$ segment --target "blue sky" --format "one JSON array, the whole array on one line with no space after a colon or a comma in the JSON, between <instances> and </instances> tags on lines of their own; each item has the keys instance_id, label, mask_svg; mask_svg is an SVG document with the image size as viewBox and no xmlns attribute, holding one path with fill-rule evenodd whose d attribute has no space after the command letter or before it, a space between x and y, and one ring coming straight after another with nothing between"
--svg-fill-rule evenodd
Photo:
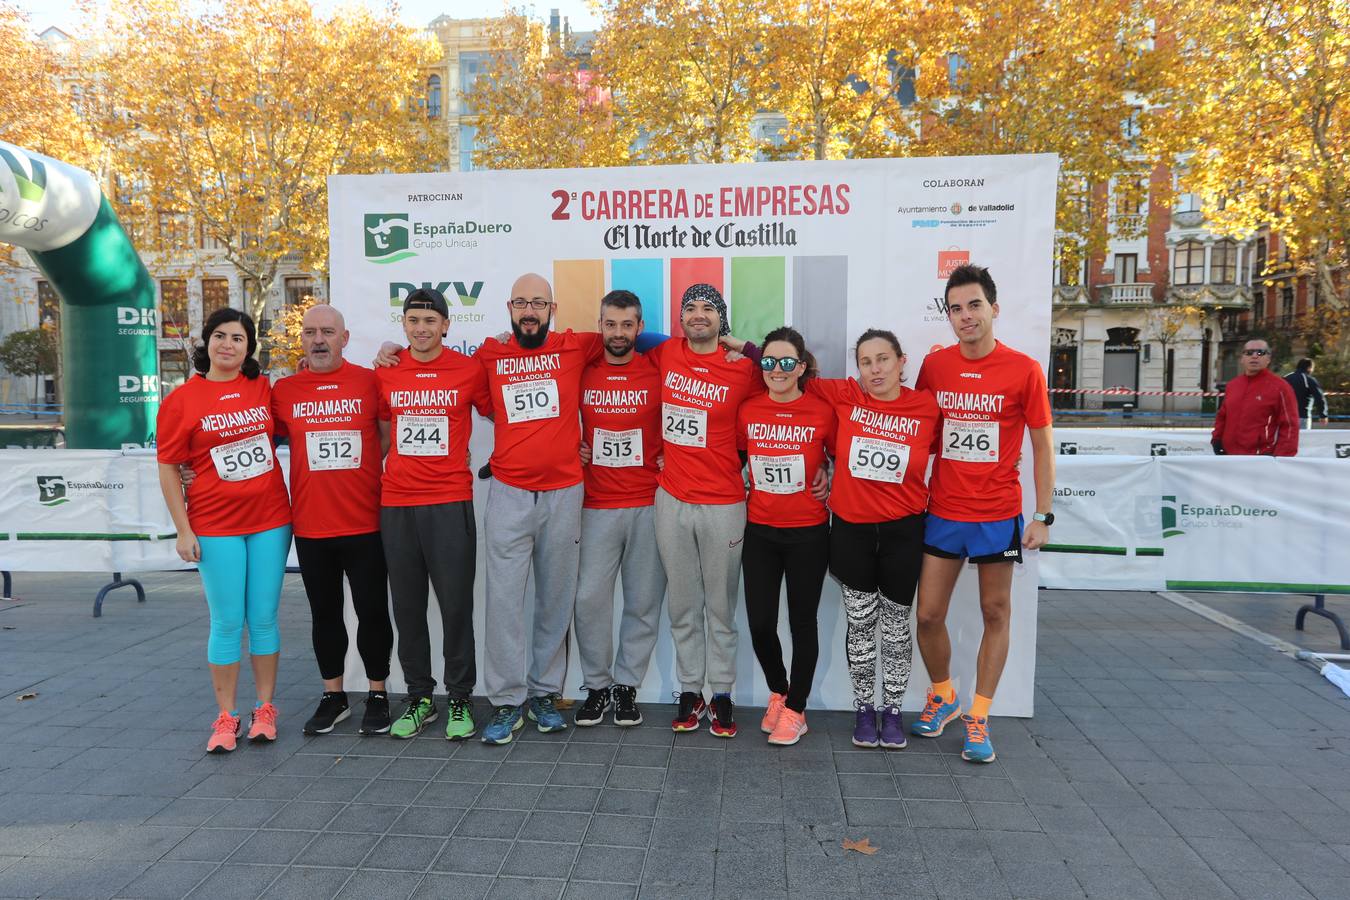
<instances>
[{"instance_id":1,"label":"blue sky","mask_svg":"<svg viewBox=\"0 0 1350 900\"><path fill-rule=\"evenodd\" d=\"M448 14L458 18L469 18L499 14L508 4L505 0L403 0L399 4L401 17L411 25L425 25L438 15ZM35 31L54 25L77 35L81 25L77 0L12 0L18 7L26 12ZM570 21L574 30L587 30L596 27L597 20L584 0L527 0L525 4L540 18L546 17L550 8L558 8ZM343 4L338 0L314 0L320 8L334 8ZM368 0L354 0L362 5L382 8L385 3ZM107 0L100 0L101 7Z\"/></svg>"}]
</instances>

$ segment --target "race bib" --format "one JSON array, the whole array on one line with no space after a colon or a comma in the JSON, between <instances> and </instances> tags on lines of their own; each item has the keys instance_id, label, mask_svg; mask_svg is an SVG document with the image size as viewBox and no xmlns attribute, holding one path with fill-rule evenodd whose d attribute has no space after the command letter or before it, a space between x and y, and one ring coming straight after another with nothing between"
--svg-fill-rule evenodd
<instances>
[{"instance_id":1,"label":"race bib","mask_svg":"<svg viewBox=\"0 0 1350 900\"><path fill-rule=\"evenodd\" d=\"M211 448L211 456L218 476L221 480L231 482L241 482L257 477L271 471L275 462L271 441L266 433L259 433L248 438Z\"/></svg>"},{"instance_id":2,"label":"race bib","mask_svg":"<svg viewBox=\"0 0 1350 900\"><path fill-rule=\"evenodd\" d=\"M449 436L448 417L441 416L398 415L397 420L396 446L400 456L448 456L448 442Z\"/></svg>"},{"instance_id":3,"label":"race bib","mask_svg":"<svg viewBox=\"0 0 1350 900\"><path fill-rule=\"evenodd\" d=\"M805 490L805 460L802 454L779 456L750 455L749 460L755 490L766 493L781 494L793 494Z\"/></svg>"},{"instance_id":4,"label":"race bib","mask_svg":"<svg viewBox=\"0 0 1350 900\"><path fill-rule=\"evenodd\" d=\"M942 457L949 460L977 463L997 463L999 458L998 422L968 421L945 419L943 426Z\"/></svg>"},{"instance_id":5,"label":"race bib","mask_svg":"<svg viewBox=\"0 0 1350 900\"><path fill-rule=\"evenodd\" d=\"M644 460L642 434L641 429L614 431L596 428L593 435L591 465L618 468L643 466Z\"/></svg>"},{"instance_id":6,"label":"race bib","mask_svg":"<svg viewBox=\"0 0 1350 900\"><path fill-rule=\"evenodd\" d=\"M557 417L559 413L559 395L557 383L552 377L533 381L503 384L501 390L508 423L515 423Z\"/></svg>"},{"instance_id":7,"label":"race bib","mask_svg":"<svg viewBox=\"0 0 1350 900\"><path fill-rule=\"evenodd\" d=\"M856 478L898 484L902 484L911 449L905 444L882 439L854 436L851 442L848 461L850 473Z\"/></svg>"},{"instance_id":8,"label":"race bib","mask_svg":"<svg viewBox=\"0 0 1350 900\"><path fill-rule=\"evenodd\" d=\"M362 449L362 436L360 431L337 430L335 431L313 431L306 433L305 440L308 463L310 471L353 469L360 468Z\"/></svg>"},{"instance_id":9,"label":"race bib","mask_svg":"<svg viewBox=\"0 0 1350 900\"><path fill-rule=\"evenodd\" d=\"M663 436L665 441L682 446L702 448L707 446L707 411L663 402L662 409L663 425Z\"/></svg>"}]
</instances>

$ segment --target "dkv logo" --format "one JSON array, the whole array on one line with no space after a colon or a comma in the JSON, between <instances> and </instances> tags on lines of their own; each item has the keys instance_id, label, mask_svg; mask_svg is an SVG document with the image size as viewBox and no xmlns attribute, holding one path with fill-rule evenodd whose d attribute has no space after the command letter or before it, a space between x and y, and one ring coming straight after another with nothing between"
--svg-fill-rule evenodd
<instances>
[{"instance_id":1,"label":"dkv logo","mask_svg":"<svg viewBox=\"0 0 1350 900\"><path fill-rule=\"evenodd\" d=\"M158 328L159 322L158 310L150 308L118 307L116 311L116 321L119 334L132 334L141 335L154 332Z\"/></svg>"},{"instance_id":2,"label":"dkv logo","mask_svg":"<svg viewBox=\"0 0 1350 900\"><path fill-rule=\"evenodd\" d=\"M416 252L409 249L410 222L408 213L376 213L364 215L364 238L365 256L368 261L381 264L393 263L416 256Z\"/></svg>"},{"instance_id":3,"label":"dkv logo","mask_svg":"<svg viewBox=\"0 0 1350 900\"><path fill-rule=\"evenodd\" d=\"M389 307L401 308L408 295L419 289L434 289L449 299L457 297L461 306L474 307L479 300L484 283L480 281L468 282L456 281L434 282L424 281L419 284L403 282L389 282Z\"/></svg>"},{"instance_id":4,"label":"dkv logo","mask_svg":"<svg viewBox=\"0 0 1350 900\"><path fill-rule=\"evenodd\" d=\"M160 386L159 377L155 375L118 375L118 381L119 403L132 403L155 402L159 400Z\"/></svg>"}]
</instances>

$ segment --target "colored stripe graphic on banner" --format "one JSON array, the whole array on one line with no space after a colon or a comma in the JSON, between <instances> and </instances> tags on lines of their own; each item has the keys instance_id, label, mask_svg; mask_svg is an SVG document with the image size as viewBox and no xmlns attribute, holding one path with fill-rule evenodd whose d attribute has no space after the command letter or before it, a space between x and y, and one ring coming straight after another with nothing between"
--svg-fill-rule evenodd
<instances>
[{"instance_id":1,"label":"colored stripe graphic on banner","mask_svg":"<svg viewBox=\"0 0 1350 900\"><path fill-rule=\"evenodd\" d=\"M669 333L665 321L664 262L662 258L650 259L615 259L611 261L611 290L625 289L634 293L641 300L644 323L647 329Z\"/></svg>"},{"instance_id":2,"label":"colored stripe graphic on banner","mask_svg":"<svg viewBox=\"0 0 1350 900\"><path fill-rule=\"evenodd\" d=\"M832 256L798 256L793 258L792 295L792 323L808 340L811 351L816 358L822 377L843 378L849 374L851 366L848 349L851 345L850 337L846 334L848 314L848 257L840 255ZM889 327L882 323L877 323L881 327Z\"/></svg>"},{"instance_id":3,"label":"colored stripe graphic on banner","mask_svg":"<svg viewBox=\"0 0 1350 900\"><path fill-rule=\"evenodd\" d=\"M715 287L725 295L724 270L724 260L721 256L709 258L671 258L670 263L670 304L671 316L669 333L673 337L683 337L683 331L680 325L680 301L685 290L693 284L706 283Z\"/></svg>"},{"instance_id":4,"label":"colored stripe graphic on banner","mask_svg":"<svg viewBox=\"0 0 1350 900\"><path fill-rule=\"evenodd\" d=\"M736 257L731 259L731 289L729 298L732 334L760 343L766 333L785 324L786 257Z\"/></svg>"},{"instance_id":5,"label":"colored stripe graphic on banner","mask_svg":"<svg viewBox=\"0 0 1350 900\"><path fill-rule=\"evenodd\" d=\"M605 276L604 261L599 259L580 260L555 260L553 264L553 286L557 308L554 319L553 330L560 331L569 328L579 331L596 331L600 301L605 292Z\"/></svg>"}]
</instances>

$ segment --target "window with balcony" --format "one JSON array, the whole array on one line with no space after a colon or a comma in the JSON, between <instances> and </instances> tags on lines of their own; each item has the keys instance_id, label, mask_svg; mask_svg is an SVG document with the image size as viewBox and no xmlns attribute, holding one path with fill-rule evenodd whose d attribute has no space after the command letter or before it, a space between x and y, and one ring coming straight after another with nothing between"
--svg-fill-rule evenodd
<instances>
[{"instance_id":1,"label":"window with balcony","mask_svg":"<svg viewBox=\"0 0 1350 900\"><path fill-rule=\"evenodd\" d=\"M284 278L284 298L286 306L294 306L299 305L313 298L314 290L314 282L312 278L303 276L294 276Z\"/></svg>"},{"instance_id":2,"label":"window with balcony","mask_svg":"<svg viewBox=\"0 0 1350 900\"><path fill-rule=\"evenodd\" d=\"M187 283L185 279L160 279L160 304L161 334L163 338L180 339L188 337L189 333Z\"/></svg>"},{"instance_id":3,"label":"window with balcony","mask_svg":"<svg viewBox=\"0 0 1350 900\"><path fill-rule=\"evenodd\" d=\"M1237 246L1235 242L1230 240L1220 240L1213 245L1211 251L1211 283L1223 285L1231 285L1236 283L1237 261Z\"/></svg>"},{"instance_id":4,"label":"window with balcony","mask_svg":"<svg viewBox=\"0 0 1350 900\"><path fill-rule=\"evenodd\" d=\"M1260 328L1265 320L1265 316L1266 298L1264 289L1258 287L1254 292L1254 296L1252 308L1252 322L1254 328Z\"/></svg>"},{"instance_id":5,"label":"window with balcony","mask_svg":"<svg viewBox=\"0 0 1350 900\"><path fill-rule=\"evenodd\" d=\"M1135 284L1138 280L1138 255L1116 253L1114 257L1114 283L1119 284Z\"/></svg>"},{"instance_id":6,"label":"window with balcony","mask_svg":"<svg viewBox=\"0 0 1350 900\"><path fill-rule=\"evenodd\" d=\"M224 278L202 278L201 282L202 302L202 313L203 319L208 318L215 310L229 307L229 295L228 280Z\"/></svg>"},{"instance_id":7,"label":"window with balcony","mask_svg":"<svg viewBox=\"0 0 1350 900\"><path fill-rule=\"evenodd\" d=\"M1280 327L1285 328L1292 326L1295 314L1295 293L1293 285L1282 287L1281 294L1281 309L1279 323Z\"/></svg>"},{"instance_id":8,"label":"window with balcony","mask_svg":"<svg viewBox=\"0 0 1350 900\"><path fill-rule=\"evenodd\" d=\"M1255 240L1252 258L1252 266L1250 283L1254 286L1259 286L1263 278L1267 262L1267 241L1265 236L1258 234Z\"/></svg>"},{"instance_id":9,"label":"window with balcony","mask_svg":"<svg viewBox=\"0 0 1350 900\"><path fill-rule=\"evenodd\" d=\"M1178 245L1175 250L1172 283L1177 286L1185 286L1200 285L1204 283L1204 246L1198 241L1187 241Z\"/></svg>"},{"instance_id":10,"label":"window with balcony","mask_svg":"<svg viewBox=\"0 0 1350 900\"><path fill-rule=\"evenodd\" d=\"M439 118L442 113L442 81L439 75L433 74L427 80L427 112L428 118Z\"/></svg>"}]
</instances>

